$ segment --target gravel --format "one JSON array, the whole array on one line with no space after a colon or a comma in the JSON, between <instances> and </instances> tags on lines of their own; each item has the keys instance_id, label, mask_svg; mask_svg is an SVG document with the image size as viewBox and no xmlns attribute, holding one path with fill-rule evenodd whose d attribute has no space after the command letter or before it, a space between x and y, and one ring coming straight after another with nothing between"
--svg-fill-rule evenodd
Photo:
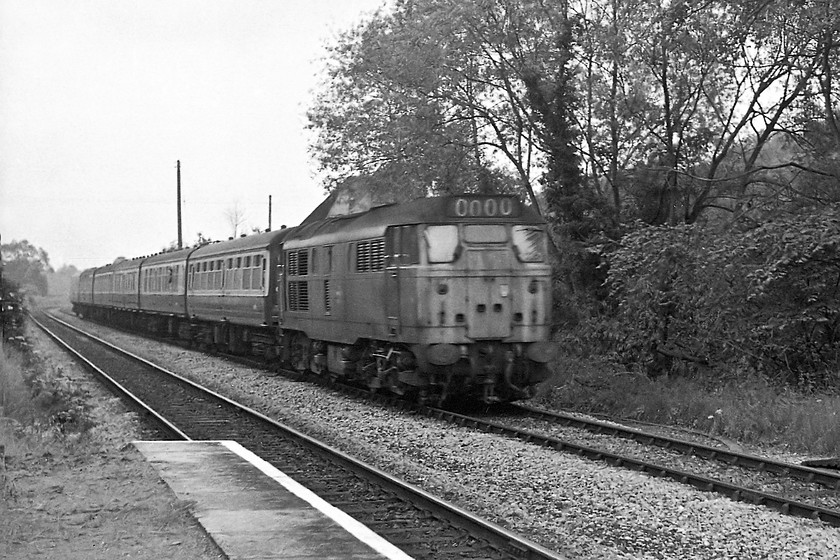
<instances>
[{"instance_id":1,"label":"gravel","mask_svg":"<svg viewBox=\"0 0 840 560\"><path fill-rule=\"evenodd\" d=\"M810 483L774 473L752 470L727 464L721 461L709 460L696 456L688 456L678 451L605 434L596 434L580 428L564 426L539 419L527 418L514 419L489 415L482 419L553 437L565 441L654 463L661 466L703 475L713 479L759 490L797 501L818 505L825 508L840 511L840 492L815 483Z\"/></svg>"},{"instance_id":2,"label":"gravel","mask_svg":"<svg viewBox=\"0 0 840 560\"><path fill-rule=\"evenodd\" d=\"M311 384L291 381L195 352L160 344L86 323L86 327L152 361L210 387L309 434L552 549L576 559L832 559L840 558L840 530L817 521L786 516L766 508L735 502L715 494L701 492L678 483L544 449L532 445L361 402Z\"/></svg>"}]
</instances>

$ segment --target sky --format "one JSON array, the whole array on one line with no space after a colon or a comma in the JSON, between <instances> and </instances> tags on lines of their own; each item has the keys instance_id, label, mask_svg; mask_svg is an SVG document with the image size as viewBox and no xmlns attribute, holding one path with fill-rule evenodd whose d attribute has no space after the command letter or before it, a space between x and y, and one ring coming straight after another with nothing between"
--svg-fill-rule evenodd
<instances>
[{"instance_id":1,"label":"sky","mask_svg":"<svg viewBox=\"0 0 840 560\"><path fill-rule=\"evenodd\" d=\"M0 236L4 244L24 239L46 251L54 269L71 264L80 269L107 264L117 258L154 254L177 240L177 160L181 162L183 245L192 245L200 234L218 240L234 235L229 214L238 209L246 221L239 231L268 228L269 195L272 199L272 228L296 225L326 197L308 150L305 112L312 101L328 43L381 6L380 0L0 0Z\"/></svg>"}]
</instances>

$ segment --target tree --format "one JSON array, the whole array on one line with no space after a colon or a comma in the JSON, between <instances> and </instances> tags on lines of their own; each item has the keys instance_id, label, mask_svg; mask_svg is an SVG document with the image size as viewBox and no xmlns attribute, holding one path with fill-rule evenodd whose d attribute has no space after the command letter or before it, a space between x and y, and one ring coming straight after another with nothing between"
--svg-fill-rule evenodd
<instances>
[{"instance_id":1,"label":"tree","mask_svg":"<svg viewBox=\"0 0 840 560\"><path fill-rule=\"evenodd\" d=\"M611 203L619 210L653 224L694 223L711 210L724 210L733 223L751 209L755 186L774 176L762 163L762 152L777 135L796 133L790 126L795 107L818 77L818 69L834 67L825 63L827 44L836 50L832 37L838 17L821 1L735 2L728 0L682 0L663 4L655 0L599 0L575 3L573 9L580 23L579 85L585 105L580 114L585 140L584 165L596 190L604 183L611 191ZM786 161L778 165L797 166L800 161Z\"/></svg>"},{"instance_id":2,"label":"tree","mask_svg":"<svg viewBox=\"0 0 840 560\"><path fill-rule=\"evenodd\" d=\"M212 243L212 239L208 237L204 236L205 235L201 232L197 232L196 237L195 245L202 246L207 244Z\"/></svg>"},{"instance_id":3,"label":"tree","mask_svg":"<svg viewBox=\"0 0 840 560\"><path fill-rule=\"evenodd\" d=\"M246 221L245 211L240 206L238 202L235 202L232 206L225 211L225 216L232 230L232 237L235 238L238 236L239 227L243 225Z\"/></svg>"},{"instance_id":4,"label":"tree","mask_svg":"<svg viewBox=\"0 0 840 560\"><path fill-rule=\"evenodd\" d=\"M514 184L535 207L541 206L535 192L535 180L550 165L553 174L544 178L548 185L560 182L575 190L576 157L569 115L573 107L567 67L571 36L563 6L541 1L437 0L402 0L387 14L381 13L343 37L332 50L333 59L324 87L308 117L317 135L311 149L332 186L352 176L365 176L375 185L400 191L401 195L420 196L433 192L449 192L509 190Z\"/></svg>"},{"instance_id":5,"label":"tree","mask_svg":"<svg viewBox=\"0 0 840 560\"><path fill-rule=\"evenodd\" d=\"M4 278L23 288L31 287L40 295L48 295L48 286L46 272L52 272L47 253L42 249L34 246L26 240L18 241L14 240L10 243L1 245Z\"/></svg>"}]
</instances>

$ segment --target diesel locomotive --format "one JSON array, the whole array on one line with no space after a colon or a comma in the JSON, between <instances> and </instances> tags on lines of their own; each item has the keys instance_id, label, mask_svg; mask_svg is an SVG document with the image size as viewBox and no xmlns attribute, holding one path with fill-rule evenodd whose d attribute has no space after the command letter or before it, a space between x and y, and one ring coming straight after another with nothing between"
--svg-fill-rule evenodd
<instances>
[{"instance_id":1,"label":"diesel locomotive","mask_svg":"<svg viewBox=\"0 0 840 560\"><path fill-rule=\"evenodd\" d=\"M298 226L110 264L82 272L71 299L75 314L239 354L255 355L297 370L409 396L423 402L440 403L453 397L492 402L529 398L537 384L546 378L554 347L549 343L551 274L547 260L545 224L537 213L513 195L467 195L425 198L402 203L358 208L353 200L335 192Z\"/></svg>"}]
</instances>

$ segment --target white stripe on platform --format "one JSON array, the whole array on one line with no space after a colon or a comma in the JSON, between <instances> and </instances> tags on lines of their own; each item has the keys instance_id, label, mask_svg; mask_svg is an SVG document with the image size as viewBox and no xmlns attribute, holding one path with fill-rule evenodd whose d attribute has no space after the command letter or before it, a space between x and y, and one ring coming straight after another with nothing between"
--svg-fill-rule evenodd
<instances>
[{"instance_id":1,"label":"white stripe on platform","mask_svg":"<svg viewBox=\"0 0 840 560\"><path fill-rule=\"evenodd\" d=\"M292 479L269 463L234 441L226 440L219 442L224 446L258 468L262 472L282 485L290 492L308 503L334 521L356 538L387 558L393 560L415 560L405 553L361 523L343 511L328 503L311 491Z\"/></svg>"}]
</instances>

